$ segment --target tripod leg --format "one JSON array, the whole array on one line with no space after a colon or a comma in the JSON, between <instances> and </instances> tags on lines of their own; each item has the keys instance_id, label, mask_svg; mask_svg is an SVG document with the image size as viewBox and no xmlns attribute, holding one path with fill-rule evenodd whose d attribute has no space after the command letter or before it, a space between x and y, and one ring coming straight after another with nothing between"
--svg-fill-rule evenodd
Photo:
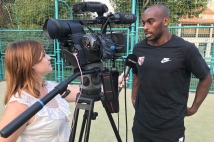
<instances>
[{"instance_id":1,"label":"tripod leg","mask_svg":"<svg viewBox=\"0 0 214 142\"><path fill-rule=\"evenodd\" d=\"M94 99L84 97L80 96L79 100L76 106L76 108L74 114L74 118L75 118L74 122L74 126L70 136L69 142L74 142L75 135L76 131L77 122L79 111L79 109L83 109L85 110L85 114L87 114L87 121L86 121L86 117L84 117L85 120L83 120L82 125L81 131L80 133L79 142L82 140L82 137L85 126L84 127L85 123L87 123L86 126L84 142L88 142L89 135L91 122L93 112L94 104Z\"/></svg>"},{"instance_id":2,"label":"tripod leg","mask_svg":"<svg viewBox=\"0 0 214 142\"><path fill-rule=\"evenodd\" d=\"M88 112L87 125L86 126L85 137L84 142L88 142L89 135L90 131L91 122L92 112L94 111L91 110L89 111ZM94 102L93 103L94 105Z\"/></svg>"},{"instance_id":3,"label":"tripod leg","mask_svg":"<svg viewBox=\"0 0 214 142\"><path fill-rule=\"evenodd\" d=\"M106 112L112 127L118 142L122 142L122 140L120 136L114 121L112 116L110 112L108 110L106 105L105 98L103 95L104 94L99 95L101 96L101 100Z\"/></svg>"},{"instance_id":4,"label":"tripod leg","mask_svg":"<svg viewBox=\"0 0 214 142\"><path fill-rule=\"evenodd\" d=\"M82 141L83 131L84 133L85 125L87 116L87 112L86 110L83 116L83 119L80 133L79 137L79 141Z\"/></svg>"},{"instance_id":5,"label":"tripod leg","mask_svg":"<svg viewBox=\"0 0 214 142\"><path fill-rule=\"evenodd\" d=\"M72 125L73 127L71 129L71 134L70 135L69 142L74 142L75 138L76 130L76 128L78 120L79 109L76 108L74 112L74 122L73 120Z\"/></svg>"},{"instance_id":6,"label":"tripod leg","mask_svg":"<svg viewBox=\"0 0 214 142\"><path fill-rule=\"evenodd\" d=\"M109 119L114 132L116 137L118 141L118 142L122 142L121 138L119 134L116 126L111 114L110 113L107 109L106 107L105 109Z\"/></svg>"}]
</instances>

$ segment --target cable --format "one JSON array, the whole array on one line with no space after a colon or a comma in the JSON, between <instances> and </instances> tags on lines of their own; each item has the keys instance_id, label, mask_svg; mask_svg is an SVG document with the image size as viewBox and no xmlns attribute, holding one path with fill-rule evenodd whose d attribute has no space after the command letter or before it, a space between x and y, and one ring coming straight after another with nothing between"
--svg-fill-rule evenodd
<instances>
[{"instance_id":1,"label":"cable","mask_svg":"<svg viewBox=\"0 0 214 142\"><path fill-rule=\"evenodd\" d=\"M126 99L127 101L126 96L126 78L124 78L125 87L124 90L124 95L125 109L125 114L126 128L126 142L128 141L128 127L127 114L127 103ZM123 57L123 63L125 66L125 62ZM125 67L124 69L124 74L125 72Z\"/></svg>"},{"instance_id":2,"label":"cable","mask_svg":"<svg viewBox=\"0 0 214 142\"><path fill-rule=\"evenodd\" d=\"M80 70L81 78L81 82L83 86L83 78L82 71L77 58L77 53L74 53L73 55L75 58L77 62L79 70ZM74 112L76 109L77 103L79 99L81 94L82 94L82 89L80 86L80 94L77 99L75 103L74 110ZM71 127L71 131L72 133L74 122L74 114L75 112L74 113L73 111L72 119L72 123L73 125Z\"/></svg>"},{"instance_id":3,"label":"cable","mask_svg":"<svg viewBox=\"0 0 214 142\"><path fill-rule=\"evenodd\" d=\"M116 46L122 46L124 45L117 44L113 42L109 41L110 40L106 38L104 34L103 36L103 32L104 28L103 27L101 31L100 34L104 39L105 41L111 44L114 44ZM104 27L105 27L110 19L110 16L106 21L103 26ZM111 27L110 25L110 30L112 36L112 32Z\"/></svg>"}]
</instances>

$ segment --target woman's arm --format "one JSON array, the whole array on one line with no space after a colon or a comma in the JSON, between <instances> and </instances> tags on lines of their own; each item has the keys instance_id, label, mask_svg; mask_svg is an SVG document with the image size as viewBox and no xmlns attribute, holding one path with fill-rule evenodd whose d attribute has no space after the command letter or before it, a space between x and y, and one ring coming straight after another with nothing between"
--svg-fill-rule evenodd
<instances>
[{"instance_id":1,"label":"woman's arm","mask_svg":"<svg viewBox=\"0 0 214 142\"><path fill-rule=\"evenodd\" d=\"M70 91L69 95L65 98L66 101L71 102L75 102L76 100L77 93L81 92L80 91L79 85L68 85L68 88L66 89L70 90Z\"/></svg>"},{"instance_id":2,"label":"woman's arm","mask_svg":"<svg viewBox=\"0 0 214 142\"><path fill-rule=\"evenodd\" d=\"M67 90L71 91L70 92L65 98L66 101L69 102L75 102L76 100L77 93L78 93L80 89L79 90L79 85L68 85ZM58 84L57 82L51 82L54 83L55 85L59 85ZM62 96L64 95L63 93Z\"/></svg>"},{"instance_id":3,"label":"woman's arm","mask_svg":"<svg viewBox=\"0 0 214 142\"><path fill-rule=\"evenodd\" d=\"M124 72L123 72L119 75L118 80L118 87L121 87L125 85L124 74ZM129 79L128 75L126 78L126 84Z\"/></svg>"},{"instance_id":4,"label":"woman's arm","mask_svg":"<svg viewBox=\"0 0 214 142\"><path fill-rule=\"evenodd\" d=\"M0 120L0 130L1 130L8 124L13 120L27 109L28 109L28 106L20 103L17 101L12 102L8 103L3 115L2 114L2 118ZM11 135L7 138L0 137L0 142L16 142L19 137L26 127L28 122L27 122L24 124ZM31 119L33 119L32 117Z\"/></svg>"}]
</instances>

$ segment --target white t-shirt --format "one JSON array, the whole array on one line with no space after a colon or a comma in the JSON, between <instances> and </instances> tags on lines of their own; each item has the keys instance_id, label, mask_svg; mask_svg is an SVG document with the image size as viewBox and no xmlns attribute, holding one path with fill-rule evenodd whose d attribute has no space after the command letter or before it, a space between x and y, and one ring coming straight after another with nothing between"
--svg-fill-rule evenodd
<instances>
[{"instance_id":1,"label":"white t-shirt","mask_svg":"<svg viewBox=\"0 0 214 142\"><path fill-rule=\"evenodd\" d=\"M62 98L59 94L56 96L43 107L39 112L35 114L35 118L33 122L25 128L25 129L20 136L21 141L24 142L38 142L36 141L43 142L67 142L69 141L70 131L69 121L68 116L71 114L68 102ZM21 93L21 98L16 97L14 96L18 96L18 93L12 96L8 103L13 101L17 101L23 104L25 104L29 106L29 107L39 100L39 99L35 98L29 94L23 91ZM47 82L47 86L46 87L48 91L49 92L54 89L55 86L56 85L50 82Z\"/></svg>"}]
</instances>

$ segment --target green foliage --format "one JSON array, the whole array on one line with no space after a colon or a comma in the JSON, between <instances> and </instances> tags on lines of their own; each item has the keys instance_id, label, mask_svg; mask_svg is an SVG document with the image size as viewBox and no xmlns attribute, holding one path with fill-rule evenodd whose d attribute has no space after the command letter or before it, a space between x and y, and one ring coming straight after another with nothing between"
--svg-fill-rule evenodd
<instances>
[{"instance_id":1,"label":"green foliage","mask_svg":"<svg viewBox=\"0 0 214 142\"><path fill-rule=\"evenodd\" d=\"M55 18L55 0L14 0L0 0L0 29L25 29L29 30L34 29L42 29L45 19L50 18ZM138 8L141 15L144 10L148 7L154 4L159 3L165 4L169 8L171 15L171 25L176 25L179 18L189 16L189 17L196 16L196 17L206 9L207 4L207 0L162 0L157 1L153 0L138 0L136 5L136 9ZM75 19L93 19L92 13L86 13L83 15L71 14L72 10L74 4L83 0L59 0L58 5L59 19L70 19L70 15ZM110 0L115 12L132 12L132 0ZM128 26L126 25L116 25L117 27L120 26Z\"/></svg>"},{"instance_id":2,"label":"green foliage","mask_svg":"<svg viewBox=\"0 0 214 142\"><path fill-rule=\"evenodd\" d=\"M9 1L9 0L8 1L0 0L0 29L8 29L6 28L12 27L15 22L14 17L15 14L13 10L14 8L14 2L13 4L12 0Z\"/></svg>"},{"instance_id":3,"label":"green foliage","mask_svg":"<svg viewBox=\"0 0 214 142\"><path fill-rule=\"evenodd\" d=\"M0 24L0 28L3 29L28 29L26 30L35 29L42 29L42 26L44 22L47 17L53 17L54 13L54 1L46 0L39 1L37 0L18 0L4 1L4 2L1 0L0 3L0 20L1 20Z\"/></svg>"},{"instance_id":4,"label":"green foliage","mask_svg":"<svg viewBox=\"0 0 214 142\"><path fill-rule=\"evenodd\" d=\"M41 30L44 23L47 18L55 18L55 1L53 0L39 0L41 1L35 0L15 0L8 1L0 0L0 29L10 29L31 30ZM72 14L72 5L81 0L59 0L58 3L58 15L59 19L69 19Z\"/></svg>"},{"instance_id":5,"label":"green foliage","mask_svg":"<svg viewBox=\"0 0 214 142\"><path fill-rule=\"evenodd\" d=\"M171 23L169 24L173 25L177 24L179 18L188 16L189 18L194 16L198 17L200 13L202 13L207 7L207 5L208 1L206 0L138 0L136 6L137 7L138 7L140 11L140 16L144 10L150 6L154 4L161 3L165 5L169 8L171 15ZM110 0L110 1L115 9L115 11L131 11L131 8L132 0ZM127 10L126 5L128 5L128 9Z\"/></svg>"},{"instance_id":6,"label":"green foliage","mask_svg":"<svg viewBox=\"0 0 214 142\"><path fill-rule=\"evenodd\" d=\"M115 12L132 12L132 0L109 0L112 5L112 7L113 7Z\"/></svg>"},{"instance_id":7,"label":"green foliage","mask_svg":"<svg viewBox=\"0 0 214 142\"><path fill-rule=\"evenodd\" d=\"M27 30L34 29L42 29L42 27L46 18L55 16L54 15L54 5L53 1L45 0L40 1L36 0L16 0L17 19L17 22L19 29L29 29Z\"/></svg>"}]
</instances>

